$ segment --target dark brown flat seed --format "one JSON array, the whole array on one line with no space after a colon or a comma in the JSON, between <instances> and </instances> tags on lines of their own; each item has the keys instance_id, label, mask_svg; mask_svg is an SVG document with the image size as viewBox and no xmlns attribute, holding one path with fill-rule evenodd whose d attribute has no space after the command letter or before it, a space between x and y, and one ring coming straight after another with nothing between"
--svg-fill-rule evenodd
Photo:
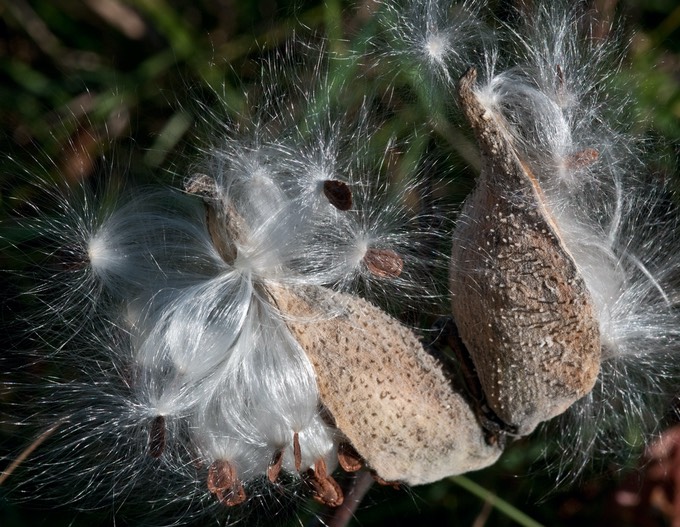
<instances>
[{"instance_id":1,"label":"dark brown flat seed","mask_svg":"<svg viewBox=\"0 0 680 527\"><path fill-rule=\"evenodd\" d=\"M282 466L283 454L283 450L278 450L275 454L267 470L267 475L268 479L271 483L275 483L281 471Z\"/></svg>"},{"instance_id":2,"label":"dark brown flat seed","mask_svg":"<svg viewBox=\"0 0 680 527\"><path fill-rule=\"evenodd\" d=\"M599 158L599 153L596 149L590 148L585 149L568 155L565 160L565 166L569 169L578 169L586 167L595 162Z\"/></svg>"},{"instance_id":3,"label":"dark brown flat seed","mask_svg":"<svg viewBox=\"0 0 680 527\"><path fill-rule=\"evenodd\" d=\"M348 443L340 443L338 450L338 461L342 469L348 472L355 472L361 469L363 465L363 462L361 457L356 451L352 445Z\"/></svg>"},{"instance_id":4,"label":"dark brown flat seed","mask_svg":"<svg viewBox=\"0 0 680 527\"><path fill-rule=\"evenodd\" d=\"M295 467L296 471L299 471L301 466L301 449L299 441L299 436L298 432L295 432L293 438L293 445L294 459Z\"/></svg>"},{"instance_id":5,"label":"dark brown flat seed","mask_svg":"<svg viewBox=\"0 0 680 527\"><path fill-rule=\"evenodd\" d=\"M328 475L325 460L321 459L315 463L315 468L307 471L308 480L313 492L313 498L318 502L327 506L334 507L340 506L344 500L344 496L342 490L337 482L332 477Z\"/></svg>"},{"instance_id":6,"label":"dark brown flat seed","mask_svg":"<svg viewBox=\"0 0 680 527\"><path fill-rule=\"evenodd\" d=\"M154 458L159 458L164 452L166 444L166 429L164 416L160 415L153 419L149 433L148 450L149 455Z\"/></svg>"},{"instance_id":7,"label":"dark brown flat seed","mask_svg":"<svg viewBox=\"0 0 680 527\"><path fill-rule=\"evenodd\" d=\"M364 256L363 261L369 271L375 276L382 278L394 278L399 277L403 269L403 259L395 252L388 249L381 249L369 248Z\"/></svg>"},{"instance_id":8,"label":"dark brown flat seed","mask_svg":"<svg viewBox=\"0 0 680 527\"><path fill-rule=\"evenodd\" d=\"M346 211L350 209L352 205L352 194L348 185L342 181L334 180L325 180L323 186L323 191L326 198L327 198L331 205L342 211Z\"/></svg>"}]
</instances>

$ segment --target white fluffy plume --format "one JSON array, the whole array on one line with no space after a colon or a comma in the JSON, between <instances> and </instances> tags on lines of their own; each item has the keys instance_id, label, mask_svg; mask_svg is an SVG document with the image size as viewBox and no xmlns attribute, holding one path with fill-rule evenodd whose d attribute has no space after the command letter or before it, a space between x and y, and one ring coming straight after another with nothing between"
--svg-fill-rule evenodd
<instances>
[{"instance_id":1,"label":"white fluffy plume","mask_svg":"<svg viewBox=\"0 0 680 527\"><path fill-rule=\"evenodd\" d=\"M337 507L343 498L332 476L342 438L321 402L313 364L287 326L288 315L280 310L267 288L313 287L364 296L386 305L396 291L401 306L430 302L434 294L426 272L437 253L425 251L440 233L416 230L422 221L405 200L418 189L412 177L401 186L388 182L379 162L367 160L371 135L365 110L360 110L353 120L328 106L326 80L322 63L313 64L300 87L287 59L276 54L263 78L265 90L242 127L218 124L217 116L205 117L213 135L184 181L184 189L141 187L113 199L78 188L61 192L44 184L57 212L31 207L29 214L12 222L31 233L39 248L26 277L36 284L27 293L40 304L28 321L36 350L34 359L55 372L35 386L15 386L32 394L26 400L36 414L28 420L49 429L51 446L24 465L34 471L29 483L87 505L142 501L159 510L181 511L182 522L205 509L222 509L222 515L239 516L236 505L251 500L285 501L300 491ZM300 93L278 94L279 84L290 81ZM329 321L338 313L326 308L313 316ZM154 480L154 492L145 491Z\"/></svg>"}]
</instances>

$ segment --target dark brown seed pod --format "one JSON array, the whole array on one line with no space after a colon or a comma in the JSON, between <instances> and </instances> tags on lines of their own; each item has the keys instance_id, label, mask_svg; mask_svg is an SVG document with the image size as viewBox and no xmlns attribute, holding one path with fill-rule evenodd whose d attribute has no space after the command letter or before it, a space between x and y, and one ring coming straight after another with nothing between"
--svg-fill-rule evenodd
<instances>
[{"instance_id":1,"label":"dark brown seed pod","mask_svg":"<svg viewBox=\"0 0 680 527\"><path fill-rule=\"evenodd\" d=\"M370 273L380 278L396 278L400 276L403 270L403 259L394 251L387 249L383 249L369 248L363 257L363 261Z\"/></svg>"},{"instance_id":2,"label":"dark brown seed pod","mask_svg":"<svg viewBox=\"0 0 680 527\"><path fill-rule=\"evenodd\" d=\"M514 146L505 124L490 110L482 105L475 94L476 71L472 68L462 78L459 85L460 105L476 136L481 150L482 168L475 190L466 201L454 233L450 277L453 317L461 338L472 359L488 403L497 416L520 435L529 434L539 423L562 413L573 403L591 390L599 373L600 353L599 326L595 316L591 297L546 203L539 179Z\"/></svg>"},{"instance_id":3,"label":"dark brown seed pod","mask_svg":"<svg viewBox=\"0 0 680 527\"><path fill-rule=\"evenodd\" d=\"M352 208L352 194L348 185L342 181L336 180L325 180L323 184L323 192L329 203L339 210L344 212Z\"/></svg>"},{"instance_id":4,"label":"dark brown seed pod","mask_svg":"<svg viewBox=\"0 0 680 527\"><path fill-rule=\"evenodd\" d=\"M210 466L208 470L207 485L209 492L215 495L219 502L226 506L234 506L243 503L246 499L245 491L240 481L237 476L236 470L232 464L226 460L216 460Z\"/></svg>"},{"instance_id":5,"label":"dark brown seed pod","mask_svg":"<svg viewBox=\"0 0 680 527\"><path fill-rule=\"evenodd\" d=\"M153 419L149 432L148 449L149 455L154 458L159 458L164 452L166 444L166 425L164 416L160 415Z\"/></svg>"}]
</instances>

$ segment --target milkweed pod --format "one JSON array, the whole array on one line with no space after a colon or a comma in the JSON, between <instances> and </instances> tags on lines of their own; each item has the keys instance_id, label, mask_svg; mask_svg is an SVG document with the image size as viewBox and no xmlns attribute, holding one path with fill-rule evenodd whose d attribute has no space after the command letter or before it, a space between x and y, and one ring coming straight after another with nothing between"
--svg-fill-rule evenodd
<instances>
[{"instance_id":1,"label":"milkweed pod","mask_svg":"<svg viewBox=\"0 0 680 527\"><path fill-rule=\"evenodd\" d=\"M476 71L472 68L460 79L458 96L461 108L478 141L482 159L482 169L474 191L466 201L454 232L450 277L453 316L461 338L471 357L489 406L499 418L522 435L528 434L540 423L562 413L591 390L599 373L600 361L600 334L591 296L548 208L538 179L516 148L504 122L492 111L481 103L475 92Z\"/></svg>"},{"instance_id":2,"label":"milkweed pod","mask_svg":"<svg viewBox=\"0 0 680 527\"><path fill-rule=\"evenodd\" d=\"M291 287L269 284L267 290L285 317L287 325L312 362L316 372L321 401L329 413L335 425L379 478L388 482L402 482L412 485L425 484L445 477L483 468L495 462L502 452L502 443L488 441L475 413L468 402L447 376L442 365L426 351L412 332L396 320L365 300L318 286Z\"/></svg>"},{"instance_id":3,"label":"milkweed pod","mask_svg":"<svg viewBox=\"0 0 680 527\"><path fill-rule=\"evenodd\" d=\"M286 326L308 360L315 376L320 415L338 431L334 453L341 468L354 472L365 465L379 481L423 484L490 465L501 455L503 444L484 430L470 403L447 375L443 366L429 354L411 331L377 307L354 295L334 291L321 285L281 280L281 274L256 274L256 293ZM206 176L196 176L188 182L187 191L202 196L207 208L206 222L214 244L226 262L239 261L241 247L247 248L252 227L246 219L246 210L212 179ZM316 501L338 507L343 501L342 491L328 471L336 464L326 453L314 461L314 469L302 461L302 439L293 434L294 469L305 474ZM383 279L396 278L402 273L404 262L398 253L390 249L368 248L362 262L370 273ZM352 197L348 185L335 184L323 186L333 207L341 211ZM267 479L275 481L280 469L274 452L267 468ZM224 496L235 490L225 484L220 490ZM282 377L291 377L293 371L282 371Z\"/></svg>"}]
</instances>

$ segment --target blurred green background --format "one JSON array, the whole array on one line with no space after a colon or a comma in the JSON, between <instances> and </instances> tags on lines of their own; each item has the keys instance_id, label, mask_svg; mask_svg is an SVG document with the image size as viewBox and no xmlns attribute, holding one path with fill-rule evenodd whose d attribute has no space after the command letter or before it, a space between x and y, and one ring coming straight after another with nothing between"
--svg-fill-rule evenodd
<instances>
[{"instance_id":1,"label":"blurred green background","mask_svg":"<svg viewBox=\"0 0 680 527\"><path fill-rule=\"evenodd\" d=\"M225 121L236 122L247 114L245 92L258 89L260 66L257 59L285 46L292 37L313 42L329 38L328 49L341 56L375 38L378 3L371 1L309 0L0 0L0 218L34 195L31 176L74 182L97 178L142 181L170 181L191 162L204 126L198 100L223 112ZM358 511L355 525L371 526L395 524L489 526L517 524L494 505L501 498L543 525L670 525L669 514L651 506L652 498L638 507L625 506L626 489L642 486L642 473L603 469L603 473L585 477L580 484L558 489L550 475L531 464L546 445L536 438L516 443L495 467L470 476L410 490L373 488ZM680 7L675 0L598 0L592 3L593 14L605 29L611 19L631 41L625 69L619 75L621 84L633 92L637 131L655 139L663 152L658 168L667 176L677 177L675 166L680 147ZM445 126L434 127L438 137L435 145L412 139L424 106L433 102L406 78L385 109L381 137L411 138L397 168L406 172L424 150L433 150L443 174L450 174L445 190L452 201L461 200L472 185L474 157L464 136ZM5 499L4 490L12 485L11 477L0 490L0 527L47 525L111 525L110 518L36 503L18 504ZM357 75L352 66L333 67L329 73L352 87L339 104L359 108L364 94L377 92L390 76ZM8 430L0 429L0 455L20 446ZM311 512L300 511L300 526L309 522ZM496 2L502 14L511 2ZM9 389L0 389L0 409ZM7 283L2 294L9 298L12 285ZM271 524L264 514L261 524ZM3 267L11 265L0 256Z\"/></svg>"}]
</instances>

